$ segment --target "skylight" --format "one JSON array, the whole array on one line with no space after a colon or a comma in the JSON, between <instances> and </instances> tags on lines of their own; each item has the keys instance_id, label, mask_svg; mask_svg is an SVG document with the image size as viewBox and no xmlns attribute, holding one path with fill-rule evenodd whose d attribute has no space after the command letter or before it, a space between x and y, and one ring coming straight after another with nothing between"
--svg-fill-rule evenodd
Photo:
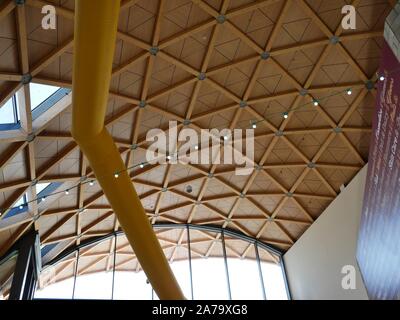
<instances>
[{"instance_id":1,"label":"skylight","mask_svg":"<svg viewBox=\"0 0 400 320\"><path fill-rule=\"evenodd\" d=\"M34 83L30 83L30 94L32 115L33 121L50 108L72 90L65 88L60 90L60 87ZM18 129L20 126L20 117L18 107L18 102L17 95L22 93L20 91L7 101L0 109L0 130L9 130Z\"/></svg>"},{"instance_id":2,"label":"skylight","mask_svg":"<svg viewBox=\"0 0 400 320\"><path fill-rule=\"evenodd\" d=\"M7 101L0 109L0 124L13 124L17 122L17 108L15 95Z\"/></svg>"},{"instance_id":3,"label":"skylight","mask_svg":"<svg viewBox=\"0 0 400 320\"><path fill-rule=\"evenodd\" d=\"M36 201L39 203L46 197L57 189L62 183L37 183L36 186L37 198L43 198ZM28 201L27 195L26 192L23 196L18 199L18 200L8 212L4 218L8 218L27 211L28 209L27 201Z\"/></svg>"},{"instance_id":4,"label":"skylight","mask_svg":"<svg viewBox=\"0 0 400 320\"><path fill-rule=\"evenodd\" d=\"M34 83L30 83L31 106L31 110L33 110L37 107L47 99L59 89L61 89L59 87Z\"/></svg>"},{"instance_id":5,"label":"skylight","mask_svg":"<svg viewBox=\"0 0 400 320\"><path fill-rule=\"evenodd\" d=\"M21 205L25 205L26 203L26 194L24 194L14 205L14 207L19 207Z\"/></svg>"},{"instance_id":6,"label":"skylight","mask_svg":"<svg viewBox=\"0 0 400 320\"><path fill-rule=\"evenodd\" d=\"M39 194L46 188L51 184L49 183L37 183L36 188L36 193Z\"/></svg>"}]
</instances>

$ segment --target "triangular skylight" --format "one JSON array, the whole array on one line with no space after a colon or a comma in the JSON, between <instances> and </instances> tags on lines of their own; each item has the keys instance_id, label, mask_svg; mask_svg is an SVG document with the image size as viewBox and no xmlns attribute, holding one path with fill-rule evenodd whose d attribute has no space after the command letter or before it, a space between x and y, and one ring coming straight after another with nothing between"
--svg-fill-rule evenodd
<instances>
[{"instance_id":1,"label":"triangular skylight","mask_svg":"<svg viewBox=\"0 0 400 320\"><path fill-rule=\"evenodd\" d=\"M44 85L45 84L30 83L30 90L31 106L31 110L33 110L46 100L56 92L60 88L56 86Z\"/></svg>"},{"instance_id":2,"label":"triangular skylight","mask_svg":"<svg viewBox=\"0 0 400 320\"><path fill-rule=\"evenodd\" d=\"M14 207L19 207L20 205L24 205L26 202L26 197L24 194L14 205Z\"/></svg>"},{"instance_id":3,"label":"triangular skylight","mask_svg":"<svg viewBox=\"0 0 400 320\"><path fill-rule=\"evenodd\" d=\"M33 120L34 120L54 105L58 101L72 90L65 88L59 91L60 87L54 86L35 83L29 83L32 115ZM20 91L9 99L0 109L0 130L9 130L18 129L20 119L18 101L18 94L23 93Z\"/></svg>"},{"instance_id":4,"label":"triangular skylight","mask_svg":"<svg viewBox=\"0 0 400 320\"><path fill-rule=\"evenodd\" d=\"M15 95L9 99L4 105L0 107L0 124L15 124L17 121L18 114L17 107L16 97Z\"/></svg>"},{"instance_id":5,"label":"triangular skylight","mask_svg":"<svg viewBox=\"0 0 400 320\"><path fill-rule=\"evenodd\" d=\"M37 183L36 186L36 192L38 196L45 188L51 184L49 183Z\"/></svg>"}]
</instances>

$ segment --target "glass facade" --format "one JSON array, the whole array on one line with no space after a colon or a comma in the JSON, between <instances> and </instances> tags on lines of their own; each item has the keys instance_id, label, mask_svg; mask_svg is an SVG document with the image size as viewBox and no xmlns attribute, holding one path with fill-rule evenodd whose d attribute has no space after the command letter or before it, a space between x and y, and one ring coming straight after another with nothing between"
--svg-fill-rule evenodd
<instances>
[{"instance_id":1,"label":"glass facade","mask_svg":"<svg viewBox=\"0 0 400 320\"><path fill-rule=\"evenodd\" d=\"M173 272L186 298L198 300L269 300L287 300L288 296L279 253L271 252L268 247L254 240L237 238L231 233L226 236L223 232L212 230L200 230L187 227L166 232L177 232L179 236L178 246L171 244L165 245L167 240L160 236L160 241ZM158 299L123 233L116 235L111 235L106 239L80 248L49 267L59 269L57 265L69 263L74 269L70 268L69 276L64 279L58 274L53 274L53 284L41 286L36 292L35 298L96 299L141 300ZM206 236L206 240L199 238L199 232Z\"/></svg>"}]
</instances>

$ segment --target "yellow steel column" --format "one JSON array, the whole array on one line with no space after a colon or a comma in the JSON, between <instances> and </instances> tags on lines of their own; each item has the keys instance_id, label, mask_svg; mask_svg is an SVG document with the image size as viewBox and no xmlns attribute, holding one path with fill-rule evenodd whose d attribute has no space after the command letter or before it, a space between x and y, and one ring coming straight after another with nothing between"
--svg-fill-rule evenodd
<instances>
[{"instance_id":1,"label":"yellow steel column","mask_svg":"<svg viewBox=\"0 0 400 320\"><path fill-rule=\"evenodd\" d=\"M87 158L131 245L140 263L155 291L161 299L185 299L172 272L130 179L117 148L113 140L104 125L112 67L120 5L120 0L76 0L75 11L74 57L73 74L73 98L72 135ZM118 178L114 177L115 172L119 172Z\"/></svg>"}]
</instances>

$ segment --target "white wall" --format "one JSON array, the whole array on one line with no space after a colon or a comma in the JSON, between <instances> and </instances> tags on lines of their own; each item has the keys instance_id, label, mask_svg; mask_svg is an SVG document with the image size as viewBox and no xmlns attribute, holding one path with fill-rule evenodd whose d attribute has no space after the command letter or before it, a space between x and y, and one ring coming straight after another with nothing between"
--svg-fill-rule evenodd
<instances>
[{"instance_id":1,"label":"white wall","mask_svg":"<svg viewBox=\"0 0 400 320\"><path fill-rule=\"evenodd\" d=\"M289 284L293 299L303 300L326 299L369 299L356 261L356 246L362 207L364 188L367 170L366 165L321 215L284 256ZM344 276L341 272L343 265L353 265L356 269L356 290L343 290L341 283Z\"/></svg>"}]
</instances>

